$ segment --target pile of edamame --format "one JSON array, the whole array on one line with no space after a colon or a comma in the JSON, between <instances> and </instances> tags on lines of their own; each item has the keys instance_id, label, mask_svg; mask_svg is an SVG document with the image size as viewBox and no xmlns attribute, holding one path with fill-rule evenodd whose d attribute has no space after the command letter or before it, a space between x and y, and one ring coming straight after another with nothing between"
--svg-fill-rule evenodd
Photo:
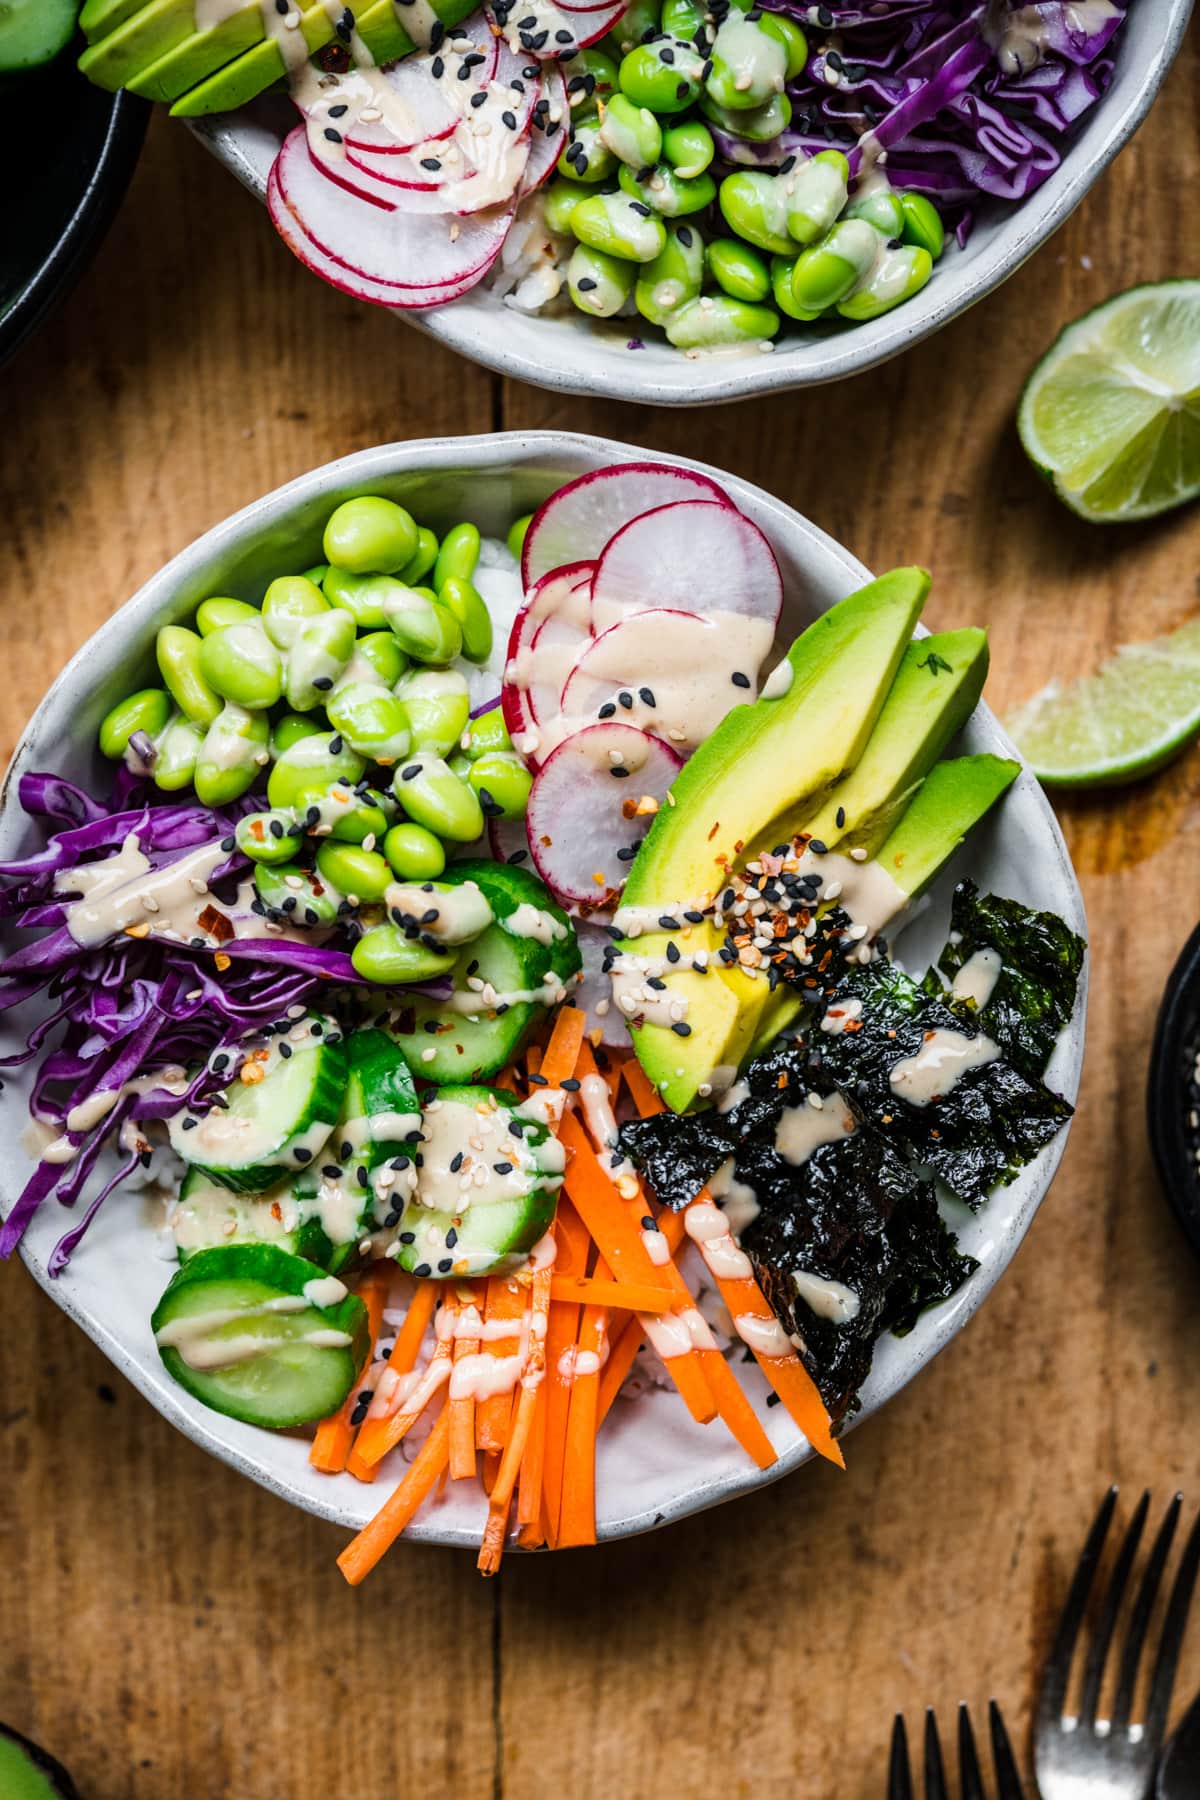
<instances>
[{"instance_id":1,"label":"pile of edamame","mask_svg":"<svg viewBox=\"0 0 1200 1800\"><path fill-rule=\"evenodd\" d=\"M785 318L806 322L830 315L857 322L877 317L921 291L944 247L944 227L935 206L921 194L895 192L878 171L851 196L849 161L833 148L806 158L782 154L778 168L734 169L720 178L711 126L754 144L776 139L792 117L785 85L803 70L809 56L805 34L790 16L761 10L746 0L633 0L609 45L582 51L566 65L572 133L543 199L546 226L576 243L566 268L567 291L577 308L597 318L635 310L683 350L771 340Z\"/></svg>"},{"instance_id":2,"label":"pile of edamame","mask_svg":"<svg viewBox=\"0 0 1200 1800\"><path fill-rule=\"evenodd\" d=\"M473 523L458 523L440 539L389 498L362 495L339 504L325 526L322 564L272 580L259 605L218 595L199 604L192 627L173 625L159 629L154 650L163 685L143 688L112 707L99 728L100 750L171 794L192 786L200 802L217 809L239 799L265 775L265 809L243 815L236 827L237 846L255 863L256 910L295 927L322 927L379 904L391 883L435 880L445 869L448 849L478 840L488 817L523 817L531 783L529 770L511 744L499 706L471 719L468 682L457 660L485 664L492 650L492 618L473 580L482 541ZM371 943L382 926L366 932L354 948L355 965L367 979L416 981L443 968L445 960L416 942L385 970ZM527 518L509 532L509 547L518 554Z\"/></svg>"}]
</instances>

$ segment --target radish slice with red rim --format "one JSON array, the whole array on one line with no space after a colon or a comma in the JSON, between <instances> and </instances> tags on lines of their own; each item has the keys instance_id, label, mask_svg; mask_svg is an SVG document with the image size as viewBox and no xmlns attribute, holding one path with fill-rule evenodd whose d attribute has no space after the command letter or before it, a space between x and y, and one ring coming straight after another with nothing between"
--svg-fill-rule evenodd
<instances>
[{"instance_id":1,"label":"radish slice with red rim","mask_svg":"<svg viewBox=\"0 0 1200 1800\"><path fill-rule=\"evenodd\" d=\"M488 818L486 825L488 842L492 857L497 862L532 868L532 861L525 819L501 818Z\"/></svg>"},{"instance_id":2,"label":"radish slice with red rim","mask_svg":"<svg viewBox=\"0 0 1200 1800\"><path fill-rule=\"evenodd\" d=\"M614 465L582 475L553 493L536 512L527 533L522 554L522 574L526 589L532 588L539 578L578 557L598 558L611 538L620 528L648 510L668 503L692 499L732 503L713 479L690 470L648 461Z\"/></svg>"},{"instance_id":3,"label":"radish slice with red rim","mask_svg":"<svg viewBox=\"0 0 1200 1800\"><path fill-rule=\"evenodd\" d=\"M580 654L562 692L561 711L579 722L615 717L665 738L682 754L687 755L715 730L734 704L755 698L758 668L772 640L758 621L746 621L749 638L761 638L761 643L746 642L735 618L721 621L674 609L659 608L633 613L594 637Z\"/></svg>"},{"instance_id":4,"label":"radish slice with red rim","mask_svg":"<svg viewBox=\"0 0 1200 1800\"><path fill-rule=\"evenodd\" d=\"M626 1019L613 1002L611 979L605 967L605 955L614 943L606 927L583 919L575 919L574 927L582 961L582 975L573 996L574 1003L587 1014L585 1029L589 1034L599 1029L602 1043L612 1048L629 1046L631 1039Z\"/></svg>"},{"instance_id":5,"label":"radish slice with red rim","mask_svg":"<svg viewBox=\"0 0 1200 1800\"><path fill-rule=\"evenodd\" d=\"M603 550L593 583L593 609L599 631L635 610L645 610L649 604L707 615L732 614L764 622L769 629L763 653L770 647L782 608L783 584L777 561L765 535L727 500L682 499L644 512L614 534Z\"/></svg>"},{"instance_id":6,"label":"radish slice with red rim","mask_svg":"<svg viewBox=\"0 0 1200 1800\"><path fill-rule=\"evenodd\" d=\"M506 655L503 694L504 718L510 734L531 763L537 767L536 746L537 726L558 713L560 693L578 654L590 640L590 587L595 564L585 562L565 565L535 584L513 624ZM550 625L556 628L545 640L539 658L534 647Z\"/></svg>"},{"instance_id":7,"label":"radish slice with red rim","mask_svg":"<svg viewBox=\"0 0 1200 1800\"><path fill-rule=\"evenodd\" d=\"M585 906L604 902L622 886L651 814L638 815L635 808L642 799L661 801L681 765L681 758L664 742L635 728L614 721L585 728L558 745L535 775L526 816L533 859L541 876L560 898Z\"/></svg>"},{"instance_id":8,"label":"radish slice with red rim","mask_svg":"<svg viewBox=\"0 0 1200 1800\"><path fill-rule=\"evenodd\" d=\"M548 0L537 0L529 9L537 20L531 29L519 30L517 24L508 22L514 12L520 10L522 18L527 13L522 0L515 0L504 11L506 39L515 51L524 52L543 60L567 58L579 50L599 41L624 14L627 2L588 9L586 13L566 10Z\"/></svg>"},{"instance_id":9,"label":"radish slice with red rim","mask_svg":"<svg viewBox=\"0 0 1200 1800\"><path fill-rule=\"evenodd\" d=\"M530 155L519 191L520 199L545 184L552 175L565 143L566 133L565 122L569 115L569 105L564 78L557 67L546 65L543 70L542 87L531 121Z\"/></svg>"}]
</instances>

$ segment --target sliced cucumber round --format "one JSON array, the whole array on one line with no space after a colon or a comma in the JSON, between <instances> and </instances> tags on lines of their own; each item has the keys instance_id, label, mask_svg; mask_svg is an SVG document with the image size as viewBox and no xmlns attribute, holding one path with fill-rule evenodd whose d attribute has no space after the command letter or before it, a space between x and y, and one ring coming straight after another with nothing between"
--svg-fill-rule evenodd
<instances>
[{"instance_id":1,"label":"sliced cucumber round","mask_svg":"<svg viewBox=\"0 0 1200 1800\"><path fill-rule=\"evenodd\" d=\"M208 1248L266 1242L328 1270L336 1251L317 1216L305 1214L293 1177L288 1177L258 1196L241 1195L215 1182L205 1170L193 1166L186 1174L169 1219L181 1265Z\"/></svg>"},{"instance_id":2,"label":"sliced cucumber round","mask_svg":"<svg viewBox=\"0 0 1200 1800\"><path fill-rule=\"evenodd\" d=\"M369 1346L366 1306L331 1276L319 1274L310 1263L273 1245L252 1244L208 1249L197 1253L177 1272L152 1315L151 1325L165 1368L180 1385L210 1408L250 1424L282 1430L318 1420L337 1409L350 1391Z\"/></svg>"},{"instance_id":3,"label":"sliced cucumber round","mask_svg":"<svg viewBox=\"0 0 1200 1800\"><path fill-rule=\"evenodd\" d=\"M303 1168L314 1160L331 1134L340 1110L348 1079L348 1058L343 1035L335 1023L311 1015L249 1055L225 1092L226 1105L199 1116L185 1107L167 1122L172 1149L188 1164L205 1170L216 1183L243 1193L262 1193L286 1174Z\"/></svg>"},{"instance_id":4,"label":"sliced cucumber round","mask_svg":"<svg viewBox=\"0 0 1200 1800\"><path fill-rule=\"evenodd\" d=\"M537 942L548 954L548 965L565 985L580 973L582 965L577 939L571 920L536 874L522 867L481 859L464 859L453 864L442 879L457 882L474 881L486 897L499 923L509 935L526 942Z\"/></svg>"},{"instance_id":5,"label":"sliced cucumber round","mask_svg":"<svg viewBox=\"0 0 1200 1800\"><path fill-rule=\"evenodd\" d=\"M565 1163L563 1148L541 1120L528 1115L505 1091L474 1085L445 1087L424 1109L424 1137L416 1191L406 1206L399 1227L399 1265L414 1276L440 1279L471 1277L519 1267L552 1222Z\"/></svg>"}]
</instances>

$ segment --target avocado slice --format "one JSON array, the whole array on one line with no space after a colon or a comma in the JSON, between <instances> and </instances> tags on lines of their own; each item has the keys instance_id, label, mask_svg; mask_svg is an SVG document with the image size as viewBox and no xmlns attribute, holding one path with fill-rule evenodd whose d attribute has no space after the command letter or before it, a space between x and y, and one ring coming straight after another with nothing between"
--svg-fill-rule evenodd
<instances>
[{"instance_id":1,"label":"avocado slice","mask_svg":"<svg viewBox=\"0 0 1200 1800\"><path fill-rule=\"evenodd\" d=\"M859 760L883 706L931 583L926 571L903 567L883 576L823 614L796 641L786 657L793 675L786 693L735 708L682 769L634 861L621 908L672 916L701 905L721 888L725 871L773 818L822 799ZM715 1070L740 1066L752 1045L768 996L766 980L718 965L702 976L689 971L666 975L672 995L688 986L687 1035L648 1023L632 1029L639 1061L669 1106L683 1112L710 1086ZM651 931L622 941L623 951L640 957L665 958L670 934ZM708 921L682 949L717 948L720 934Z\"/></svg>"},{"instance_id":2,"label":"avocado slice","mask_svg":"<svg viewBox=\"0 0 1200 1800\"><path fill-rule=\"evenodd\" d=\"M264 92L288 73L282 50L274 38L263 38L260 30L258 41L184 93L171 108L172 116L197 117L236 109ZM319 0L302 11L297 30L311 56L333 42L335 35L334 17Z\"/></svg>"},{"instance_id":3,"label":"avocado slice","mask_svg":"<svg viewBox=\"0 0 1200 1800\"><path fill-rule=\"evenodd\" d=\"M79 58L79 68L93 84L114 92L127 84L143 69L172 50L196 32L193 0L153 0L91 45Z\"/></svg>"},{"instance_id":4,"label":"avocado slice","mask_svg":"<svg viewBox=\"0 0 1200 1800\"><path fill-rule=\"evenodd\" d=\"M908 809L879 850L876 859L909 900L916 898L932 881L972 829L1013 782L1021 770L1018 762L988 754L979 754L938 763L925 780Z\"/></svg>"},{"instance_id":5,"label":"avocado slice","mask_svg":"<svg viewBox=\"0 0 1200 1800\"><path fill-rule=\"evenodd\" d=\"M975 709L989 668L987 638L985 631L969 628L916 639L907 646L895 679L863 754L853 771L839 783L816 814L803 820L803 830L832 849L865 848L873 857L908 806L918 786ZM790 829L764 834L764 848L794 834Z\"/></svg>"},{"instance_id":6,"label":"avocado slice","mask_svg":"<svg viewBox=\"0 0 1200 1800\"><path fill-rule=\"evenodd\" d=\"M257 0L253 1L208 30L192 33L166 53L139 70L126 84L134 93L151 100L169 103L218 71L245 51L263 40L262 13Z\"/></svg>"},{"instance_id":7,"label":"avocado slice","mask_svg":"<svg viewBox=\"0 0 1200 1800\"><path fill-rule=\"evenodd\" d=\"M79 24L88 42L94 42L124 23L147 4L147 0L86 0L79 17Z\"/></svg>"},{"instance_id":8,"label":"avocado slice","mask_svg":"<svg viewBox=\"0 0 1200 1800\"><path fill-rule=\"evenodd\" d=\"M8 1800L80 1800L78 1789L68 1773L56 1759L10 1727L0 1724L0 1793Z\"/></svg>"}]
</instances>

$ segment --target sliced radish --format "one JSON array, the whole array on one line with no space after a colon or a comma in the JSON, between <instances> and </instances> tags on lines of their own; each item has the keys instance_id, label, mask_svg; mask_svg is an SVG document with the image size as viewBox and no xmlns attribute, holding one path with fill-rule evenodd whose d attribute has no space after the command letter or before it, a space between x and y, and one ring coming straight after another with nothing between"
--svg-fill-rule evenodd
<instances>
[{"instance_id":1,"label":"sliced radish","mask_svg":"<svg viewBox=\"0 0 1200 1800\"><path fill-rule=\"evenodd\" d=\"M782 577L766 536L727 501L681 500L656 507L620 528L605 546L593 583L593 607L599 630L635 609L645 609L648 604L704 614L723 612L769 622L772 637L782 608Z\"/></svg>"},{"instance_id":2,"label":"sliced radish","mask_svg":"<svg viewBox=\"0 0 1200 1800\"><path fill-rule=\"evenodd\" d=\"M594 905L621 888L632 856L618 854L633 850L644 834L643 819L634 810L642 798L662 799L682 761L661 739L614 721L585 728L560 743L535 775L526 820L533 857L539 873L559 897L583 905Z\"/></svg>"},{"instance_id":3,"label":"sliced radish","mask_svg":"<svg viewBox=\"0 0 1200 1800\"><path fill-rule=\"evenodd\" d=\"M385 209L406 213L466 216L513 200L520 185L530 154L530 139L528 133L511 137L495 167L485 178L479 171L470 168L462 177L426 187L379 177L351 158L331 164L317 157L318 167L336 184Z\"/></svg>"},{"instance_id":4,"label":"sliced radish","mask_svg":"<svg viewBox=\"0 0 1200 1800\"><path fill-rule=\"evenodd\" d=\"M579 557L598 558L614 533L644 512L666 504L691 499L732 503L715 481L699 473L649 461L614 465L583 475L559 489L536 511L525 539L522 557L522 575L527 589L547 573Z\"/></svg>"},{"instance_id":5,"label":"sliced radish","mask_svg":"<svg viewBox=\"0 0 1200 1800\"><path fill-rule=\"evenodd\" d=\"M447 95L440 79L432 73L434 61L447 59L447 51L421 51L389 64L384 71L389 88L413 120L413 130L401 140L385 124L366 125L356 120L346 139L349 146L373 155L405 154L428 142L452 134L462 117L461 111ZM472 50L486 59L475 67L472 87L485 86L495 75L500 52L499 43L479 15L451 35L471 39Z\"/></svg>"},{"instance_id":6,"label":"sliced radish","mask_svg":"<svg viewBox=\"0 0 1200 1800\"><path fill-rule=\"evenodd\" d=\"M538 723L547 721L557 712L560 692L578 653L590 639L590 588L595 566L591 561L566 565L535 584L513 624L506 653L503 704L505 720L510 736L535 737ZM535 646L550 624L556 631L544 641L540 658L535 656ZM522 751L535 767L537 762L535 746L529 741Z\"/></svg>"},{"instance_id":7,"label":"sliced radish","mask_svg":"<svg viewBox=\"0 0 1200 1800\"><path fill-rule=\"evenodd\" d=\"M713 621L689 612L658 608L632 613L585 644L561 693L561 711L575 721L617 716L625 722L667 738L683 754L708 737L737 699L754 698L720 672L738 652L729 642L729 633ZM748 678L757 676L757 664Z\"/></svg>"},{"instance_id":8,"label":"sliced radish","mask_svg":"<svg viewBox=\"0 0 1200 1800\"><path fill-rule=\"evenodd\" d=\"M286 139L275 162L279 193L306 233L326 256L367 280L409 291L398 295L394 304L420 308L438 303L438 291L479 280L499 254L512 219L513 204L461 219L439 214L390 213L337 188L316 167L309 156L305 129L301 124Z\"/></svg>"},{"instance_id":9,"label":"sliced radish","mask_svg":"<svg viewBox=\"0 0 1200 1800\"><path fill-rule=\"evenodd\" d=\"M605 926L576 918L574 927L582 961L582 976L573 996L575 1004L586 1013L585 1031L600 1031L602 1043L611 1047L627 1046L631 1040L625 1017L613 1003L611 979L605 968L605 955L614 942Z\"/></svg>"},{"instance_id":10,"label":"sliced radish","mask_svg":"<svg viewBox=\"0 0 1200 1800\"><path fill-rule=\"evenodd\" d=\"M565 81L557 66L544 65L542 88L532 120L529 161L524 172L518 197L521 198L545 184L552 176L564 144L569 107Z\"/></svg>"},{"instance_id":11,"label":"sliced radish","mask_svg":"<svg viewBox=\"0 0 1200 1800\"><path fill-rule=\"evenodd\" d=\"M487 820L487 837L493 859L498 862L511 863L528 868L533 868L525 819L496 818Z\"/></svg>"},{"instance_id":12,"label":"sliced radish","mask_svg":"<svg viewBox=\"0 0 1200 1800\"><path fill-rule=\"evenodd\" d=\"M505 37L514 51L525 52L543 60L561 59L600 40L623 15L626 9L626 0L582 12L577 10L569 12L548 0L538 0L535 9L536 25L522 32L511 18L514 11L523 15L522 0L516 0L505 11Z\"/></svg>"}]
</instances>

